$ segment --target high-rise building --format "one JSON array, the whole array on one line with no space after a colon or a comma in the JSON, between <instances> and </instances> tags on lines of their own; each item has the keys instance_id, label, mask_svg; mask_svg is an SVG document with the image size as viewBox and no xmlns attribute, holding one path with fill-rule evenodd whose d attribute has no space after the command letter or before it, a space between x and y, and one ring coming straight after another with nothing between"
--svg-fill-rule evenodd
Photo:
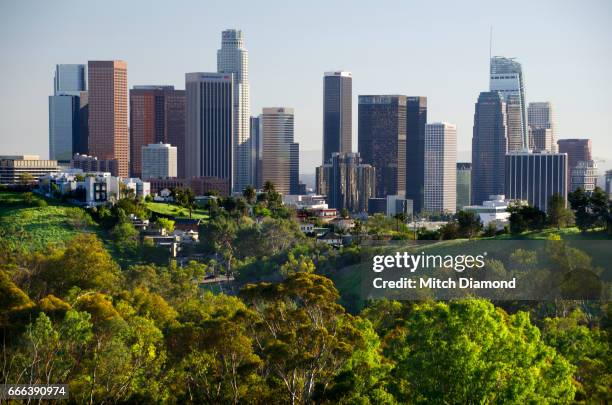
<instances>
[{"instance_id":1,"label":"high-rise building","mask_svg":"<svg viewBox=\"0 0 612 405\"><path fill-rule=\"evenodd\" d=\"M19 184L23 181L29 181L30 175L35 181L41 177L51 173L55 173L59 171L58 165L56 160L41 160L38 155L5 155L0 157L0 185L10 185Z\"/></svg>"},{"instance_id":2,"label":"high-rise building","mask_svg":"<svg viewBox=\"0 0 612 405\"><path fill-rule=\"evenodd\" d=\"M548 210L548 202L553 195L558 194L567 202L568 185L567 154L563 153L538 153L517 152L507 154L505 158L505 194L507 199L527 201L531 205L544 211Z\"/></svg>"},{"instance_id":3,"label":"high-rise building","mask_svg":"<svg viewBox=\"0 0 612 405\"><path fill-rule=\"evenodd\" d=\"M118 167L118 163L116 159L101 160L96 157L77 153L72 158L70 166L71 168L80 169L86 172L105 172L109 173L113 176L117 177Z\"/></svg>"},{"instance_id":4,"label":"high-rise building","mask_svg":"<svg viewBox=\"0 0 612 405\"><path fill-rule=\"evenodd\" d=\"M456 209L456 169L457 141L456 126L448 123L433 123L426 125L425 138L425 194L424 199L425 205L425 209L430 212L441 213L447 212L454 213Z\"/></svg>"},{"instance_id":5,"label":"high-rise building","mask_svg":"<svg viewBox=\"0 0 612 405\"><path fill-rule=\"evenodd\" d=\"M425 126L427 122L427 97L410 96L406 98L407 109L406 138L406 198L412 200L414 212L418 213L422 210L424 202L424 182L425 138Z\"/></svg>"},{"instance_id":6,"label":"high-rise building","mask_svg":"<svg viewBox=\"0 0 612 405\"><path fill-rule=\"evenodd\" d=\"M590 160L588 161L579 161L574 167L569 170L570 180L570 191L574 191L579 188L581 188L587 192L592 192L595 188L597 184L597 178L598 174L596 161Z\"/></svg>"},{"instance_id":7,"label":"high-rise building","mask_svg":"<svg viewBox=\"0 0 612 405\"><path fill-rule=\"evenodd\" d=\"M458 211L471 204L471 172L472 168L471 163L463 162L459 162L456 166L457 171L456 174L456 196L457 202L456 207L457 211Z\"/></svg>"},{"instance_id":8,"label":"high-rise building","mask_svg":"<svg viewBox=\"0 0 612 405\"><path fill-rule=\"evenodd\" d=\"M502 96L496 91L480 93L475 109L472 145L472 158L471 199L473 205L478 205L487 200L490 195L499 195L504 194L504 161L507 150L507 124L505 103Z\"/></svg>"},{"instance_id":9,"label":"high-rise building","mask_svg":"<svg viewBox=\"0 0 612 405\"><path fill-rule=\"evenodd\" d=\"M298 194L299 170L299 145L294 142L294 108L275 107L273 108L264 108L260 117L261 126L262 152L262 181L264 184L269 181L273 183L277 192L284 194Z\"/></svg>"},{"instance_id":10,"label":"high-rise building","mask_svg":"<svg viewBox=\"0 0 612 405\"><path fill-rule=\"evenodd\" d=\"M172 178L177 177L177 147L173 146L170 144L165 144L160 142L160 143L146 145L141 147L142 161L142 171L141 175L142 179L161 178Z\"/></svg>"},{"instance_id":11,"label":"high-rise building","mask_svg":"<svg viewBox=\"0 0 612 405\"><path fill-rule=\"evenodd\" d=\"M327 163L331 158L333 153L350 153L352 150L352 76L351 72L345 71L324 72L323 93L323 164Z\"/></svg>"},{"instance_id":12,"label":"high-rise building","mask_svg":"<svg viewBox=\"0 0 612 405\"><path fill-rule=\"evenodd\" d=\"M516 152L523 151L522 114L520 99L518 95L508 94L505 98L506 108L507 130L507 146L508 152Z\"/></svg>"},{"instance_id":13,"label":"high-rise building","mask_svg":"<svg viewBox=\"0 0 612 405\"><path fill-rule=\"evenodd\" d=\"M130 91L130 174L135 177L142 177L141 164L142 147L151 144L160 143L167 143L177 148L177 168L179 177L184 177L184 162L185 116L185 90L175 90L173 86L134 86Z\"/></svg>"},{"instance_id":14,"label":"high-rise building","mask_svg":"<svg viewBox=\"0 0 612 405\"><path fill-rule=\"evenodd\" d=\"M256 117L252 116L250 119L250 134L252 162L252 166L253 186L257 189L263 187L262 174L263 146L261 135L260 117Z\"/></svg>"},{"instance_id":15,"label":"high-rise building","mask_svg":"<svg viewBox=\"0 0 612 405\"><path fill-rule=\"evenodd\" d=\"M118 160L118 175L122 177L129 177L129 146L128 113L127 63L119 60L112 61L88 61L88 81L89 87L88 94L89 104L88 119L89 125L88 148L90 154L102 160L114 159Z\"/></svg>"},{"instance_id":16,"label":"high-rise building","mask_svg":"<svg viewBox=\"0 0 612 405\"><path fill-rule=\"evenodd\" d=\"M53 95L49 96L49 155L51 159L64 163L69 162L80 140L81 125L79 112L80 110L80 93L86 90L85 83L85 66L80 64L61 64L56 66L54 78L54 90Z\"/></svg>"},{"instance_id":17,"label":"high-rise building","mask_svg":"<svg viewBox=\"0 0 612 405\"><path fill-rule=\"evenodd\" d=\"M592 160L591 139L561 139L557 141L559 153L567 153L568 157L568 168L570 171L581 161L588 161Z\"/></svg>"},{"instance_id":18,"label":"high-rise building","mask_svg":"<svg viewBox=\"0 0 612 405\"><path fill-rule=\"evenodd\" d=\"M608 195L610 200L612 200L612 170L608 170L605 174L605 190Z\"/></svg>"},{"instance_id":19,"label":"high-rise building","mask_svg":"<svg viewBox=\"0 0 612 405\"><path fill-rule=\"evenodd\" d=\"M248 52L244 45L244 38L241 30L227 29L222 32L222 39L221 48L217 52L217 73L233 73L233 132L234 136L233 143L233 190L240 192L247 186L254 183L250 173L252 167L250 138L250 92L248 70Z\"/></svg>"},{"instance_id":20,"label":"high-rise building","mask_svg":"<svg viewBox=\"0 0 612 405\"><path fill-rule=\"evenodd\" d=\"M507 104L516 105L520 112L520 124L512 122L507 122L508 130L512 133L508 135L508 149L511 150L510 147L514 148L514 134L512 129L516 125L520 125L520 132L522 140L523 150L527 150L530 144L528 137L525 89L524 77L521 64L512 58L508 58L499 56L491 57L490 66L490 91L496 91L500 93ZM509 99L509 96L517 96L519 99Z\"/></svg>"},{"instance_id":21,"label":"high-rise building","mask_svg":"<svg viewBox=\"0 0 612 405\"><path fill-rule=\"evenodd\" d=\"M317 168L316 172L317 194L322 194L327 196L327 201L330 208L335 208L339 210L346 209L350 212L368 212L368 200L374 196L376 185L376 169L370 165L362 163L359 153L334 153L329 162Z\"/></svg>"},{"instance_id":22,"label":"high-rise building","mask_svg":"<svg viewBox=\"0 0 612 405\"><path fill-rule=\"evenodd\" d=\"M359 153L364 163L372 165L376 168L376 197L385 197L389 195L405 195L406 173L405 167L406 163L406 96L398 95L365 95L359 96L358 115L358 147Z\"/></svg>"},{"instance_id":23,"label":"high-rise building","mask_svg":"<svg viewBox=\"0 0 612 405\"><path fill-rule=\"evenodd\" d=\"M555 112L551 103L549 102L531 102L528 107L528 126L531 133L530 137L533 141L533 148L536 150L543 150L555 153L557 151L556 136L556 125Z\"/></svg>"},{"instance_id":24,"label":"high-rise building","mask_svg":"<svg viewBox=\"0 0 612 405\"><path fill-rule=\"evenodd\" d=\"M79 133L77 139L73 139L73 153L87 154L89 153L88 142L89 134L88 121L89 111L88 92L84 91L80 93L79 102L79 110L78 114L79 124Z\"/></svg>"},{"instance_id":25,"label":"high-rise building","mask_svg":"<svg viewBox=\"0 0 612 405\"><path fill-rule=\"evenodd\" d=\"M233 163L235 149L233 147L234 134L233 127L234 122L233 115L235 110L233 100L233 73L186 73L186 125L185 148L185 177L215 177L229 181L231 189L233 182Z\"/></svg>"}]
</instances>

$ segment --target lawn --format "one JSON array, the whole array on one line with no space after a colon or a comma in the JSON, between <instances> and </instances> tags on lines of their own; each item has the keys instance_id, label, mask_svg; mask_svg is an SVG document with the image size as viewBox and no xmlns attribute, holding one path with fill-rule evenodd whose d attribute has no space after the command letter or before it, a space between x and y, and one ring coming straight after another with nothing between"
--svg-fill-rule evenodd
<instances>
[{"instance_id":1,"label":"lawn","mask_svg":"<svg viewBox=\"0 0 612 405\"><path fill-rule=\"evenodd\" d=\"M166 216L176 218L189 218L189 211L185 208L183 208L175 204L162 202L147 202L146 204L147 208L153 212ZM209 216L206 210L199 208L192 211L192 219L208 219Z\"/></svg>"}]
</instances>

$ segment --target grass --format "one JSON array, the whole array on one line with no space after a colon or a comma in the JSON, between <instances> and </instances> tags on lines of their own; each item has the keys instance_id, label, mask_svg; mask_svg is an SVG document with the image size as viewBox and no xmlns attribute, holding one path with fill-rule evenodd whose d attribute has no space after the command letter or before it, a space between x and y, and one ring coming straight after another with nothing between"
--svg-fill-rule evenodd
<instances>
[{"instance_id":1,"label":"grass","mask_svg":"<svg viewBox=\"0 0 612 405\"><path fill-rule=\"evenodd\" d=\"M570 228L554 229L545 229L541 231L537 231L525 232L519 235L505 234L496 236L490 239L503 240L536 240L547 239L551 236L558 235L564 240L603 240L612 238L606 232L605 230L589 231L583 233L576 227L568 227Z\"/></svg>"},{"instance_id":2,"label":"grass","mask_svg":"<svg viewBox=\"0 0 612 405\"><path fill-rule=\"evenodd\" d=\"M162 202L147 202L146 205L148 209L155 213L166 216L176 218L189 218L189 211L185 208L183 208L175 204ZM209 216L206 210L199 208L192 211L192 219L208 219Z\"/></svg>"}]
</instances>

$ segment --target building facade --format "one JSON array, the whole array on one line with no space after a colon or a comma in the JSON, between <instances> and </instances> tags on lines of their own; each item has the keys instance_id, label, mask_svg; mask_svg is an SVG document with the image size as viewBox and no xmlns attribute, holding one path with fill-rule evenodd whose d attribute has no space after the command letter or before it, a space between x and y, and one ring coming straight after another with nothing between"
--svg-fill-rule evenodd
<instances>
[{"instance_id":1,"label":"building facade","mask_svg":"<svg viewBox=\"0 0 612 405\"><path fill-rule=\"evenodd\" d=\"M556 119L554 109L551 102L533 102L528 104L528 126L530 133L530 137L533 141L533 149L540 151L557 152L556 135Z\"/></svg>"},{"instance_id":2,"label":"building facade","mask_svg":"<svg viewBox=\"0 0 612 405\"><path fill-rule=\"evenodd\" d=\"M547 212L549 199L555 194L560 195L567 203L568 186L567 153L536 153L518 152L506 154L505 171L505 194L508 199L526 201L531 205Z\"/></svg>"},{"instance_id":3,"label":"building facade","mask_svg":"<svg viewBox=\"0 0 612 405\"><path fill-rule=\"evenodd\" d=\"M232 143L234 151L232 164L233 180L232 186L234 191L242 192L245 187L253 183L251 172L252 163L251 158L250 131L250 97L248 52L244 45L244 37L241 30L229 29L223 31L221 47L217 52L217 73L233 73L233 139Z\"/></svg>"},{"instance_id":4,"label":"building facade","mask_svg":"<svg viewBox=\"0 0 612 405\"><path fill-rule=\"evenodd\" d=\"M109 173L113 176L118 176L118 161L114 159L101 160L96 157L77 153L73 157L70 164L71 168L76 169L80 169L84 172L105 172Z\"/></svg>"},{"instance_id":5,"label":"building facade","mask_svg":"<svg viewBox=\"0 0 612 405\"><path fill-rule=\"evenodd\" d=\"M376 168L376 197L385 197L389 195L405 195L406 171L406 96L398 95L366 95L359 96L358 117L358 148L360 156L364 163L369 164Z\"/></svg>"},{"instance_id":6,"label":"building facade","mask_svg":"<svg viewBox=\"0 0 612 405\"><path fill-rule=\"evenodd\" d=\"M459 162L456 166L456 198L457 202L456 207L457 211L462 210L464 206L469 206L471 203L471 163L465 162Z\"/></svg>"},{"instance_id":7,"label":"building facade","mask_svg":"<svg viewBox=\"0 0 612 405\"><path fill-rule=\"evenodd\" d=\"M597 178L598 174L596 161L590 160L588 161L579 161L576 166L570 169L569 173L570 177L570 191L574 191L580 188L587 192L592 192L597 185Z\"/></svg>"},{"instance_id":8,"label":"building facade","mask_svg":"<svg viewBox=\"0 0 612 405\"><path fill-rule=\"evenodd\" d=\"M612 200L612 170L608 170L605 174L605 190L608 195L610 200Z\"/></svg>"},{"instance_id":9,"label":"building facade","mask_svg":"<svg viewBox=\"0 0 612 405\"><path fill-rule=\"evenodd\" d=\"M263 144L261 136L261 132L260 117L256 117L252 116L250 119L250 133L252 164L252 169L251 169L253 180L253 186L257 189L263 188L262 171L263 149Z\"/></svg>"},{"instance_id":10,"label":"building facade","mask_svg":"<svg viewBox=\"0 0 612 405\"><path fill-rule=\"evenodd\" d=\"M368 208L368 200L375 196L376 182L376 171L374 167L368 164L363 164L358 153L334 153L330 161L316 169L317 194L322 194L327 196L327 201L330 208L334 208L338 210L346 209L350 212L367 212Z\"/></svg>"},{"instance_id":11,"label":"building facade","mask_svg":"<svg viewBox=\"0 0 612 405\"><path fill-rule=\"evenodd\" d=\"M149 144L166 143L176 147L177 153L177 169L179 178L184 176L185 112L185 90L175 90L173 86L134 86L130 91L130 172L133 177L142 177L142 148Z\"/></svg>"},{"instance_id":12,"label":"building facade","mask_svg":"<svg viewBox=\"0 0 612 405\"><path fill-rule=\"evenodd\" d=\"M177 177L177 147L173 146L169 144L165 144L160 142L161 143L147 145L141 148L142 158L141 156L142 167L141 179L162 178L168 178Z\"/></svg>"},{"instance_id":13,"label":"building facade","mask_svg":"<svg viewBox=\"0 0 612 405\"><path fill-rule=\"evenodd\" d=\"M456 209L456 188L457 184L456 177L457 134L455 125L447 123L433 123L426 125L425 138L425 208L428 212L439 213L454 213Z\"/></svg>"},{"instance_id":14,"label":"building facade","mask_svg":"<svg viewBox=\"0 0 612 405\"><path fill-rule=\"evenodd\" d=\"M500 195L504 193L504 169L505 155L507 151L507 124L505 103L502 96L496 91L480 93L475 109L472 147L471 200L473 205L479 205L491 195Z\"/></svg>"},{"instance_id":15,"label":"building facade","mask_svg":"<svg viewBox=\"0 0 612 405\"><path fill-rule=\"evenodd\" d=\"M221 73L186 73L186 126L185 149L185 177L215 177L228 180L231 188L233 183L233 162L235 149L233 147L234 133L233 128L234 122L233 115L235 110L233 100L233 74Z\"/></svg>"},{"instance_id":16,"label":"building facade","mask_svg":"<svg viewBox=\"0 0 612 405\"><path fill-rule=\"evenodd\" d=\"M418 213L422 210L424 203L424 191L425 177L424 173L425 151L425 126L427 122L427 97L410 96L406 98L407 109L406 116L407 120L406 129L406 198L413 201L414 212Z\"/></svg>"},{"instance_id":17,"label":"building facade","mask_svg":"<svg viewBox=\"0 0 612 405\"><path fill-rule=\"evenodd\" d=\"M570 170L577 166L578 162L583 161L588 161L592 160L592 145L590 139L561 139L557 141L559 153L566 153L568 156L568 169Z\"/></svg>"},{"instance_id":18,"label":"building facade","mask_svg":"<svg viewBox=\"0 0 612 405\"><path fill-rule=\"evenodd\" d=\"M298 194L299 172L299 144L294 142L294 108L274 107L272 108L264 108L260 117L261 126L262 154L261 169L262 185L269 181L273 183L277 192L284 194Z\"/></svg>"},{"instance_id":19,"label":"building facade","mask_svg":"<svg viewBox=\"0 0 612 405\"><path fill-rule=\"evenodd\" d=\"M222 179L215 177L193 177L188 179L180 178L155 178L149 180L150 186L150 192L153 194L160 194L161 191L165 189L170 190L177 188L190 188L196 196L202 196L206 194L215 192L224 197L230 195L229 181L226 179Z\"/></svg>"},{"instance_id":20,"label":"building facade","mask_svg":"<svg viewBox=\"0 0 612 405\"><path fill-rule=\"evenodd\" d=\"M128 112L127 63L119 60L112 61L88 61L88 82L89 86L88 95L89 106L88 115L88 125L89 129L88 142L89 155L90 154L102 160L116 159L118 163L118 175L122 177L129 177L129 147Z\"/></svg>"},{"instance_id":21,"label":"building facade","mask_svg":"<svg viewBox=\"0 0 612 405\"><path fill-rule=\"evenodd\" d=\"M36 181L42 177L51 173L55 173L59 171L57 160L41 160L38 155L5 155L0 157L0 185L18 185L30 178Z\"/></svg>"},{"instance_id":22,"label":"building facade","mask_svg":"<svg viewBox=\"0 0 612 405\"><path fill-rule=\"evenodd\" d=\"M333 71L324 73L323 91L323 164L327 163L331 158L333 153L350 153L352 150L352 76L351 72L345 71Z\"/></svg>"}]
</instances>

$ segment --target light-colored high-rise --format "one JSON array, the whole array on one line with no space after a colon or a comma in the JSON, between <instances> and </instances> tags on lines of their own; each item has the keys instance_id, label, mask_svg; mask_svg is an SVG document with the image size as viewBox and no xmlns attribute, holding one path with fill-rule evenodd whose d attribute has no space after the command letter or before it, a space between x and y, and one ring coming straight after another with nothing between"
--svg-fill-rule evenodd
<instances>
[{"instance_id":1,"label":"light-colored high-rise","mask_svg":"<svg viewBox=\"0 0 612 405\"><path fill-rule=\"evenodd\" d=\"M262 183L269 181L274 184L277 191L283 194L297 194L299 178L299 144L294 142L294 108L275 107L273 108L264 108L260 117L260 125L262 145Z\"/></svg>"},{"instance_id":2,"label":"light-colored high-rise","mask_svg":"<svg viewBox=\"0 0 612 405\"><path fill-rule=\"evenodd\" d=\"M173 178L177 177L177 147L167 144L161 143L151 144L141 147L142 175L142 179L161 178Z\"/></svg>"},{"instance_id":3,"label":"light-colored high-rise","mask_svg":"<svg viewBox=\"0 0 612 405\"><path fill-rule=\"evenodd\" d=\"M252 176L252 158L250 140L250 96L248 70L248 52L244 45L244 38L241 30L233 29L227 29L222 32L222 41L221 48L217 52L217 72L222 73L233 73L234 78L233 91L233 107L234 111L233 136L233 146L234 150L233 169L234 177L233 190L240 192L247 186L254 183Z\"/></svg>"},{"instance_id":4,"label":"light-colored high-rise","mask_svg":"<svg viewBox=\"0 0 612 405\"><path fill-rule=\"evenodd\" d=\"M532 139L534 149L539 150L543 150L555 153L557 152L556 135L556 121L555 112L551 103L549 102L531 102L528 107L528 123L530 134L530 139Z\"/></svg>"},{"instance_id":5,"label":"light-colored high-rise","mask_svg":"<svg viewBox=\"0 0 612 405\"><path fill-rule=\"evenodd\" d=\"M424 201L425 209L430 212L439 213L447 212L454 213L456 209L456 172L457 138L456 126L448 123L432 123L425 126L425 184Z\"/></svg>"}]
</instances>

